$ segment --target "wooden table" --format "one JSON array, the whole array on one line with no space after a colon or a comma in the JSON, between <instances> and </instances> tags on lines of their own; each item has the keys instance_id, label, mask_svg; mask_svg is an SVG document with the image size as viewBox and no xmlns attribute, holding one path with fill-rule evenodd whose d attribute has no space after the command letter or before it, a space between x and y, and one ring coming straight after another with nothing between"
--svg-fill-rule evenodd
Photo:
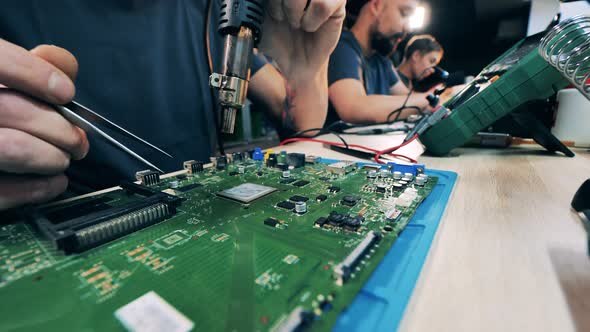
<instances>
[{"instance_id":1,"label":"wooden table","mask_svg":"<svg viewBox=\"0 0 590 332\"><path fill-rule=\"evenodd\" d=\"M575 150L577 157L571 158L548 154L538 147L512 147L504 150L463 148L454 150L450 157L422 157L418 160L430 168L454 171L459 174L458 180L401 326L402 331L590 331L590 262L587 252L587 236L579 220L570 207L571 199L578 188L590 175L590 153L585 150ZM319 144L297 143L276 149L350 160L354 158L331 151ZM386 137L366 137L367 145Z\"/></svg>"}]
</instances>

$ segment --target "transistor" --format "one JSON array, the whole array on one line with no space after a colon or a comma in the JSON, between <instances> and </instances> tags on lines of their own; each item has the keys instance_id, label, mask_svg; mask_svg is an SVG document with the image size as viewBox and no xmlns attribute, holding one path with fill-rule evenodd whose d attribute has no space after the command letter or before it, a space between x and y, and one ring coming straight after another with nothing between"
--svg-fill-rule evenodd
<instances>
[{"instance_id":1,"label":"transistor","mask_svg":"<svg viewBox=\"0 0 590 332\"><path fill-rule=\"evenodd\" d=\"M318 202L322 202L326 200L327 198L327 196L322 194L320 196L319 194L316 198L317 203Z\"/></svg>"},{"instance_id":2,"label":"transistor","mask_svg":"<svg viewBox=\"0 0 590 332\"><path fill-rule=\"evenodd\" d=\"M268 167L272 168L277 166L277 158L275 153L270 153L268 156L267 162L266 163L267 167Z\"/></svg>"},{"instance_id":3,"label":"transistor","mask_svg":"<svg viewBox=\"0 0 590 332\"><path fill-rule=\"evenodd\" d=\"M347 195L343 197L341 201L341 204L347 206L352 207L356 205L358 201L358 198L355 196L351 195Z\"/></svg>"},{"instance_id":4,"label":"transistor","mask_svg":"<svg viewBox=\"0 0 590 332\"><path fill-rule=\"evenodd\" d=\"M314 225L318 226L319 227L325 226L323 225L327 223L327 218L323 217L321 217L317 219L314 223Z\"/></svg>"},{"instance_id":5,"label":"transistor","mask_svg":"<svg viewBox=\"0 0 590 332\"><path fill-rule=\"evenodd\" d=\"M264 224L271 227L276 227L279 223L276 219L272 218L268 218L264 220Z\"/></svg>"},{"instance_id":6,"label":"transistor","mask_svg":"<svg viewBox=\"0 0 590 332\"><path fill-rule=\"evenodd\" d=\"M345 218L344 223L345 228L352 230L356 230L360 227L362 222L360 221L362 220L360 216L352 217L349 216Z\"/></svg>"},{"instance_id":7,"label":"transistor","mask_svg":"<svg viewBox=\"0 0 590 332\"><path fill-rule=\"evenodd\" d=\"M337 193L341 191L341 188L336 186L332 186L328 188L328 191L331 193Z\"/></svg>"},{"instance_id":8,"label":"transistor","mask_svg":"<svg viewBox=\"0 0 590 332\"><path fill-rule=\"evenodd\" d=\"M341 225L343 222L345 217L344 215L333 211L329 216L328 219L328 223L332 225L337 226Z\"/></svg>"}]
</instances>

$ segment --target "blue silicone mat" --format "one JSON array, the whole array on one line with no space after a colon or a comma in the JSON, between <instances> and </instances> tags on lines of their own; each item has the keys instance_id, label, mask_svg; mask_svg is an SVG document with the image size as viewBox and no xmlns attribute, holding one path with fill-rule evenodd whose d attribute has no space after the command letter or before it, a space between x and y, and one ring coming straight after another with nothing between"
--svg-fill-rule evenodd
<instances>
[{"instance_id":1,"label":"blue silicone mat","mask_svg":"<svg viewBox=\"0 0 590 332\"><path fill-rule=\"evenodd\" d=\"M427 169L425 173L430 176L438 177L439 181L431 193L420 206L413 217L351 305L341 313L333 330L337 332L362 331L396 331L400 323L423 266L456 181L458 175L453 172ZM335 162L332 160L322 160L327 163Z\"/></svg>"}]
</instances>

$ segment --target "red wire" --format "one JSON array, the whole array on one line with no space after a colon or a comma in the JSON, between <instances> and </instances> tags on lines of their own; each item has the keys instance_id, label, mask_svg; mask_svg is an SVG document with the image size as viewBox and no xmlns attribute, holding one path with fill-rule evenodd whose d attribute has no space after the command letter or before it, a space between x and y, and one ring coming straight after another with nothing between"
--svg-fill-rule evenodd
<instances>
[{"instance_id":1,"label":"red wire","mask_svg":"<svg viewBox=\"0 0 590 332\"><path fill-rule=\"evenodd\" d=\"M418 134L415 134L412 138L408 140L397 146L390 148L377 152L374 158L375 162L381 163L380 161L380 157L384 154L388 154L394 156L394 157L398 155L392 154L392 153L405 146L409 144L418 138ZM405 156L401 156L409 160L413 163L418 163L415 160Z\"/></svg>"},{"instance_id":2,"label":"red wire","mask_svg":"<svg viewBox=\"0 0 590 332\"><path fill-rule=\"evenodd\" d=\"M398 158L402 158L407 160L412 163L417 163L416 160L407 156L393 153L400 148L409 144L413 141L419 136L415 135L409 140L395 147L389 148L385 150L378 150L368 147L356 144L348 144L348 147L351 147L360 149L375 153L374 160L380 164L384 164L384 162L380 160L380 157L385 154ZM283 141L278 145L285 145L294 142L313 142L342 147L346 147L346 145L342 143L328 141L324 140L309 138L291 138Z\"/></svg>"}]
</instances>

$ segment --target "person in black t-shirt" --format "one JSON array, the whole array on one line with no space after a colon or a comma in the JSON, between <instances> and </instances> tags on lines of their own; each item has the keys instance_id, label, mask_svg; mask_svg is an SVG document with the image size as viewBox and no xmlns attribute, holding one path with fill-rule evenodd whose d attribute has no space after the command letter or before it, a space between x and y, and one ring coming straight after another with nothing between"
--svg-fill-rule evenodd
<instances>
[{"instance_id":1,"label":"person in black t-shirt","mask_svg":"<svg viewBox=\"0 0 590 332\"><path fill-rule=\"evenodd\" d=\"M389 56L393 51L396 44L408 29L409 19L417 5L417 0L349 0L347 4L347 15L357 16L349 31L344 31L336 48L330 58L328 77L330 105L325 127L340 119L350 123L381 123L391 120L392 112L404 106L428 109L428 104L425 93L414 93L409 96L396 95L400 89L405 89L396 74ZM402 119L416 112L415 108L404 108L398 116Z\"/></svg>"},{"instance_id":2,"label":"person in black t-shirt","mask_svg":"<svg viewBox=\"0 0 590 332\"><path fill-rule=\"evenodd\" d=\"M207 1L183 0L58 0L52 1L8 0L3 2L0 14L0 84L8 89L0 89L0 210L27 204L47 201L62 193L67 186L92 190L117 184L120 179L132 179L135 172L145 168L132 158L101 140L95 140L66 120L44 102L64 104L73 98L172 154L176 159L168 160L134 145L129 146L167 172L181 168L182 161L192 159L208 160L215 144L212 108L213 102L208 85L209 68L206 49ZM281 124L290 124L295 131L322 126L327 112L327 70L329 55L337 43L345 13L343 0L268 0L260 50L275 60L281 73L263 62L251 79L248 96L262 104L264 109ZM221 39L216 32L220 1L210 0L214 3L209 36L214 70L219 70L221 55Z\"/></svg>"}]
</instances>

